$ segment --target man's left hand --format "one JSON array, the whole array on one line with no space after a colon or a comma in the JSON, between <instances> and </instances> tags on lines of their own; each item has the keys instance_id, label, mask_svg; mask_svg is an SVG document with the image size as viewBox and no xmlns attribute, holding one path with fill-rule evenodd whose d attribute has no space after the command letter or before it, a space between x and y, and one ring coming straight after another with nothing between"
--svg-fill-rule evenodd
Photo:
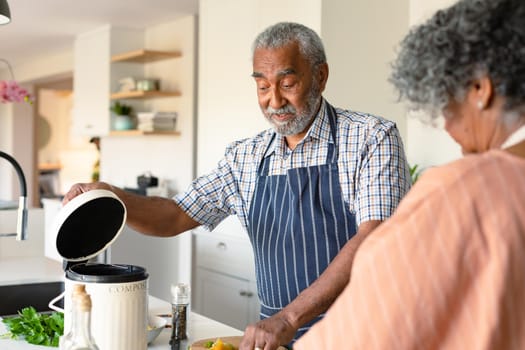
<instances>
[{"instance_id":1,"label":"man's left hand","mask_svg":"<svg viewBox=\"0 0 525 350\"><path fill-rule=\"evenodd\" d=\"M278 313L270 317L253 324L248 325L245 330L244 336L239 346L239 350L275 350L279 348L279 346L288 344L292 341L297 330L288 322L282 313Z\"/></svg>"}]
</instances>

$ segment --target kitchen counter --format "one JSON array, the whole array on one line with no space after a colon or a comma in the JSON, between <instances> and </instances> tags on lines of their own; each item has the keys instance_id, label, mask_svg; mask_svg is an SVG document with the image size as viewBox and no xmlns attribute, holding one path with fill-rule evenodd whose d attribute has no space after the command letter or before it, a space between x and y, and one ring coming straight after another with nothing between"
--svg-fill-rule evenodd
<instances>
[{"instance_id":1,"label":"kitchen counter","mask_svg":"<svg viewBox=\"0 0 525 350\"><path fill-rule=\"evenodd\" d=\"M4 285L26 283L43 282L62 281L64 274L61 263L44 257L4 257L0 259L0 285Z\"/></svg>"},{"instance_id":2,"label":"kitchen counter","mask_svg":"<svg viewBox=\"0 0 525 350\"><path fill-rule=\"evenodd\" d=\"M186 350L188 345L189 345L195 341L206 338L213 338L229 336L234 336L243 335L242 331L236 329L193 312L191 312L189 316L189 330L188 328L189 337L188 341L182 343L180 349L182 350ZM168 303L157 298L151 297L150 296L149 303L150 314L155 315L169 313L171 310L171 305ZM171 329L166 327L159 336L147 349L170 350L169 341L171 334Z\"/></svg>"},{"instance_id":3,"label":"kitchen counter","mask_svg":"<svg viewBox=\"0 0 525 350\"><path fill-rule=\"evenodd\" d=\"M188 345L199 339L242 335L241 331L210 319L196 313L190 312L189 319L189 337L188 341L181 344L180 350L186 350ZM54 348L29 344L25 341L21 341L5 339L0 339L0 349L5 350L49 350ZM161 333L148 347L149 350L170 350L169 340L171 335L171 328L165 328ZM149 296L149 312L151 315L166 314L171 311L171 306L168 302ZM6 333L6 328L2 322L0 325L0 334Z\"/></svg>"},{"instance_id":4,"label":"kitchen counter","mask_svg":"<svg viewBox=\"0 0 525 350\"><path fill-rule=\"evenodd\" d=\"M0 261L0 284L6 285L11 284L40 282L59 281L63 280L64 274L60 263L51 259L45 258L2 258ZM182 343L180 349L186 350L188 345L199 339L241 335L244 332L208 318L194 312L190 312L188 323L189 325L188 331L189 335L188 341ZM29 344L27 342L7 339L0 339L0 350L49 350L54 348ZM157 298L150 296L148 301L149 305L149 314L153 315L168 314L171 312L171 305L167 302ZM169 340L171 335L171 329L166 327L148 348L152 350L170 350ZM0 335L5 334L6 330L4 324L0 321Z\"/></svg>"}]
</instances>

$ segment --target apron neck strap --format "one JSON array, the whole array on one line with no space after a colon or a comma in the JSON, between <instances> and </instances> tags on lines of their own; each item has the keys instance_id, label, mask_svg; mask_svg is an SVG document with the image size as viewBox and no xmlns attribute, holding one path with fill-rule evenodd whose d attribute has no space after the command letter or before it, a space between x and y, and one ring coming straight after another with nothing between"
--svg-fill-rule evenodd
<instances>
[{"instance_id":1,"label":"apron neck strap","mask_svg":"<svg viewBox=\"0 0 525 350\"><path fill-rule=\"evenodd\" d=\"M338 148L336 134L337 136L337 114L335 108L326 101L326 111L328 118L330 126L330 133L334 144L328 144L327 163L331 162L332 163L336 162L338 158ZM267 152L270 147L275 140L276 132L274 132L267 145L263 154L259 167L258 174L263 175L261 174L267 175L269 171L269 162L265 161ZM320 116L318 115L316 118Z\"/></svg>"}]
</instances>

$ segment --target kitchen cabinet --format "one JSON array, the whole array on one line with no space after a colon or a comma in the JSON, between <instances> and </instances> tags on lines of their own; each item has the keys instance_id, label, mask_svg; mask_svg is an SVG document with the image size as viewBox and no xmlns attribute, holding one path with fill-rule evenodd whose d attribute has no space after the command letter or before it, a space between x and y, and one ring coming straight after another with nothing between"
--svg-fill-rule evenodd
<instances>
[{"instance_id":1,"label":"kitchen cabinet","mask_svg":"<svg viewBox=\"0 0 525 350\"><path fill-rule=\"evenodd\" d=\"M144 41L143 31L135 29L114 28L108 25L79 35L74 40L74 71L73 94L72 125L72 131L74 135L89 136L102 136L107 135L111 127L110 102L109 95L118 76L122 74L133 74L137 72L136 68L130 67L115 69L110 65L110 56L115 53L142 46Z\"/></svg>"},{"instance_id":2,"label":"kitchen cabinet","mask_svg":"<svg viewBox=\"0 0 525 350\"><path fill-rule=\"evenodd\" d=\"M197 312L238 329L244 329L248 324L256 321L259 316L258 304L253 300L257 299L255 282L235 277L222 273L198 267L197 271L195 284L196 292L196 299L194 303L198 304Z\"/></svg>"},{"instance_id":3,"label":"kitchen cabinet","mask_svg":"<svg viewBox=\"0 0 525 350\"><path fill-rule=\"evenodd\" d=\"M77 135L90 136L105 135L109 129L109 102L107 98L109 91L109 65L106 58L110 56L110 32L108 27L103 29L91 32L79 36L75 39L74 46L74 71L73 96L72 125L73 133Z\"/></svg>"},{"instance_id":4,"label":"kitchen cabinet","mask_svg":"<svg viewBox=\"0 0 525 350\"><path fill-rule=\"evenodd\" d=\"M195 260L194 278L195 284L192 307L197 312L211 318L239 329L243 329L250 323L256 322L259 318L260 305L258 300L257 293L253 255L251 245L248 239L242 239L215 232L210 233L200 229L194 231L194 245L196 253Z\"/></svg>"}]
</instances>

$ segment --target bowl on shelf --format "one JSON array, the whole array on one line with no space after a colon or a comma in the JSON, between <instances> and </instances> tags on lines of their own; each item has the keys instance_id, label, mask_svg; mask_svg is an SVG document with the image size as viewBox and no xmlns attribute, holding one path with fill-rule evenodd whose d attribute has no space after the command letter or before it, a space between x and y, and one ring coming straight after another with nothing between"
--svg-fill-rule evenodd
<instances>
[{"instance_id":1,"label":"bowl on shelf","mask_svg":"<svg viewBox=\"0 0 525 350\"><path fill-rule=\"evenodd\" d=\"M140 91L158 91L160 88L160 81L157 79L140 79L136 81L136 89Z\"/></svg>"}]
</instances>

